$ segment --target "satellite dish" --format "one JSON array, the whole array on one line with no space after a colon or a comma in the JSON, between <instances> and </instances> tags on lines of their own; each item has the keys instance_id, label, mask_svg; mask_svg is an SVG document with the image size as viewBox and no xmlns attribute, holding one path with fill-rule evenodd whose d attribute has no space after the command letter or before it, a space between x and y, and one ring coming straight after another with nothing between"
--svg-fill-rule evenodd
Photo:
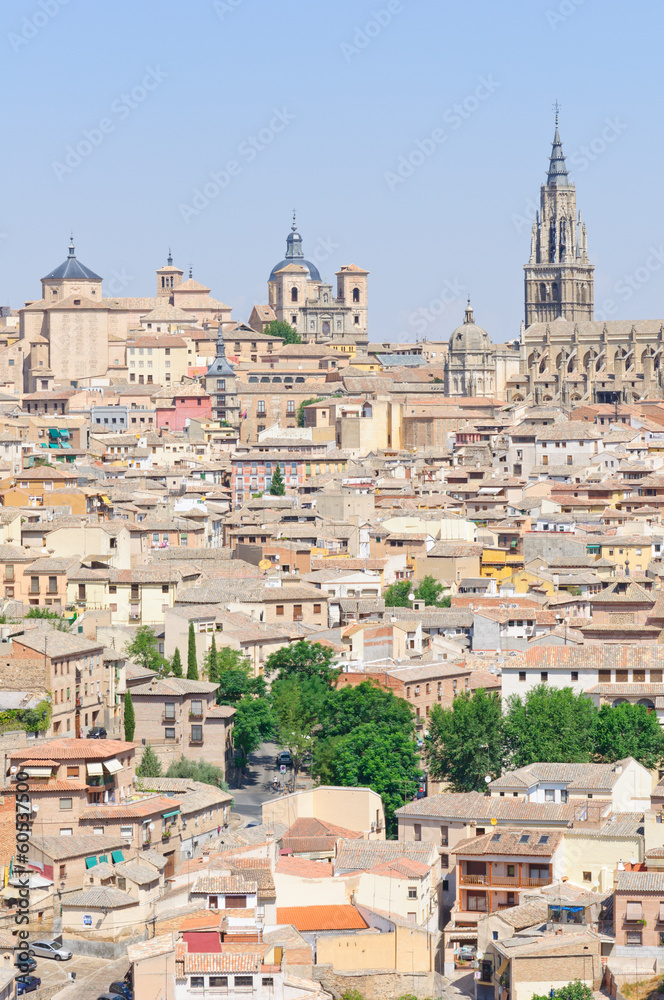
<instances>
[{"instance_id":1,"label":"satellite dish","mask_svg":"<svg viewBox=\"0 0 664 1000\"><path fill-rule=\"evenodd\" d=\"M490 821L491 825L493 826L497 825L497 818L493 817L492 817Z\"/></svg>"},{"instance_id":2,"label":"satellite dish","mask_svg":"<svg viewBox=\"0 0 664 1000\"><path fill-rule=\"evenodd\" d=\"M631 859L630 857L630 862L632 865L636 865L637 863L637 858L633 857Z\"/></svg>"},{"instance_id":3,"label":"satellite dish","mask_svg":"<svg viewBox=\"0 0 664 1000\"><path fill-rule=\"evenodd\" d=\"M267 570L271 568L272 564L270 560L266 559L261 559L258 565L261 570Z\"/></svg>"},{"instance_id":4,"label":"satellite dish","mask_svg":"<svg viewBox=\"0 0 664 1000\"><path fill-rule=\"evenodd\" d=\"M492 780L491 776L490 775L486 775L484 779L487 784L491 782Z\"/></svg>"}]
</instances>

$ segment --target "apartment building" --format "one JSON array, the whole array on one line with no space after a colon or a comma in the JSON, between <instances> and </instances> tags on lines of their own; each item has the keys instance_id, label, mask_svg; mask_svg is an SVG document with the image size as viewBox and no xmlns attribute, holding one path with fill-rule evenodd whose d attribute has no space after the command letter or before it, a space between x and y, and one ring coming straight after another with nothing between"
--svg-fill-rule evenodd
<instances>
[{"instance_id":1,"label":"apartment building","mask_svg":"<svg viewBox=\"0 0 664 1000\"><path fill-rule=\"evenodd\" d=\"M233 729L234 707L216 704L217 684L206 681L197 681L174 677L159 678L155 676L132 687L131 691L136 720L136 732L152 746L162 762L164 771L181 756L199 758L222 769L225 778L232 771L234 760Z\"/></svg>"},{"instance_id":2,"label":"apartment building","mask_svg":"<svg viewBox=\"0 0 664 1000\"><path fill-rule=\"evenodd\" d=\"M506 772L488 785L489 795L498 797L513 796L533 802L562 802L599 798L610 801L612 810L618 812L640 812L650 808L652 779L649 771L631 757L609 764L534 763L526 767Z\"/></svg>"}]
</instances>

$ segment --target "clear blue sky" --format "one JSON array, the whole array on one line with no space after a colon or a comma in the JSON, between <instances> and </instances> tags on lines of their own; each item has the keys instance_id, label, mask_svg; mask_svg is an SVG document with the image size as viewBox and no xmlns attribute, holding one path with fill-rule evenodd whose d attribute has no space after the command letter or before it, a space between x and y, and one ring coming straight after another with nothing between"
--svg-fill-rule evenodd
<instances>
[{"instance_id":1,"label":"clear blue sky","mask_svg":"<svg viewBox=\"0 0 664 1000\"><path fill-rule=\"evenodd\" d=\"M370 337L375 340L407 336L447 337L462 317L466 290L471 294L477 320L497 342L518 335L522 314L522 267L528 256L530 218L544 176L553 132L553 100L562 104L560 129L568 160L574 154L578 204L588 224L590 256L596 267L596 310L612 299L611 318L654 318L664 315L661 291L664 261L661 179L663 153L661 65L662 3L648 0L631 7L615 0L523 0L450 3L439 0L319 0L285 4L270 0L130 0L16 0L2 5L4 134L0 301L16 307L40 294L39 278L64 258L71 226L80 259L106 279L105 294L153 295L155 274L172 244L176 264L189 268L245 321L254 302L266 302L268 271L282 256L294 206L308 256L316 250L322 275L332 282L339 265L354 262L370 270ZM403 183L385 180L421 142L433 150ZM233 162L225 189L217 192L209 174L224 171ZM204 208L192 198L207 182L212 196ZM83 142L80 164L65 154Z\"/></svg>"}]
</instances>

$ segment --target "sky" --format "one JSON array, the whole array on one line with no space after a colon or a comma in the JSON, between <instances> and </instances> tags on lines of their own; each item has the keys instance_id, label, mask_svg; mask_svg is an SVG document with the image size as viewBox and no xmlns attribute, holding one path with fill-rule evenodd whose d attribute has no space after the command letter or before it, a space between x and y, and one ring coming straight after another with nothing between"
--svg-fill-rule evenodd
<instances>
[{"instance_id":1,"label":"sky","mask_svg":"<svg viewBox=\"0 0 664 1000\"><path fill-rule=\"evenodd\" d=\"M39 279L65 259L71 230L79 260L104 278L104 295L156 295L155 269L165 264L169 246L177 263L233 308L233 319L248 321L253 304L267 302L267 276L283 255L294 207L307 255L330 283L341 264L355 263L369 271L369 335L371 340L447 339L461 321L468 294L478 322L497 343L518 336L523 314L523 270L553 134L555 100L560 103L560 131L595 266L595 316L604 319L653 319L664 315L661 293L664 255L660 175L663 152L661 65L663 5L657 0L627 6L622 0L464 0L309 0L289 4L268 0L86 0L13 0L0 10L4 104L3 200L0 212L1 302L16 308L40 295Z\"/></svg>"}]
</instances>

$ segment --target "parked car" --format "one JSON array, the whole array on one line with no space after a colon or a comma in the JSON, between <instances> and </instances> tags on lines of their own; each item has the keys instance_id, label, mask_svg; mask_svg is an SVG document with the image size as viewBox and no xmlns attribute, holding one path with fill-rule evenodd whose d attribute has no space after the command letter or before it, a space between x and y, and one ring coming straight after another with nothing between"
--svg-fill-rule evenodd
<instances>
[{"instance_id":1,"label":"parked car","mask_svg":"<svg viewBox=\"0 0 664 1000\"><path fill-rule=\"evenodd\" d=\"M288 750L284 750L277 755L276 761L276 765L279 767L283 765L287 767L292 767L293 763L291 754Z\"/></svg>"},{"instance_id":2,"label":"parked car","mask_svg":"<svg viewBox=\"0 0 664 1000\"><path fill-rule=\"evenodd\" d=\"M86 738L91 739L107 739L107 730L103 727L97 727L95 726L90 729L87 734Z\"/></svg>"},{"instance_id":3,"label":"parked car","mask_svg":"<svg viewBox=\"0 0 664 1000\"><path fill-rule=\"evenodd\" d=\"M51 958L57 961L64 961L69 960L73 957L71 951L63 948L55 941L38 941L30 943L30 949L36 956L40 957Z\"/></svg>"},{"instance_id":4,"label":"parked car","mask_svg":"<svg viewBox=\"0 0 664 1000\"><path fill-rule=\"evenodd\" d=\"M31 975L20 975L15 978L16 986L16 995L19 996L38 990L41 984L41 978Z\"/></svg>"},{"instance_id":5,"label":"parked car","mask_svg":"<svg viewBox=\"0 0 664 1000\"><path fill-rule=\"evenodd\" d=\"M37 967L37 963L35 957L29 957L19 964L19 960L20 959L16 958L14 964L17 967L24 966L21 969L21 974L30 973L35 971Z\"/></svg>"},{"instance_id":6,"label":"parked car","mask_svg":"<svg viewBox=\"0 0 664 1000\"><path fill-rule=\"evenodd\" d=\"M130 985L125 981L114 981L109 987L108 992L122 998L125 1000L133 1000L133 991Z\"/></svg>"}]
</instances>

